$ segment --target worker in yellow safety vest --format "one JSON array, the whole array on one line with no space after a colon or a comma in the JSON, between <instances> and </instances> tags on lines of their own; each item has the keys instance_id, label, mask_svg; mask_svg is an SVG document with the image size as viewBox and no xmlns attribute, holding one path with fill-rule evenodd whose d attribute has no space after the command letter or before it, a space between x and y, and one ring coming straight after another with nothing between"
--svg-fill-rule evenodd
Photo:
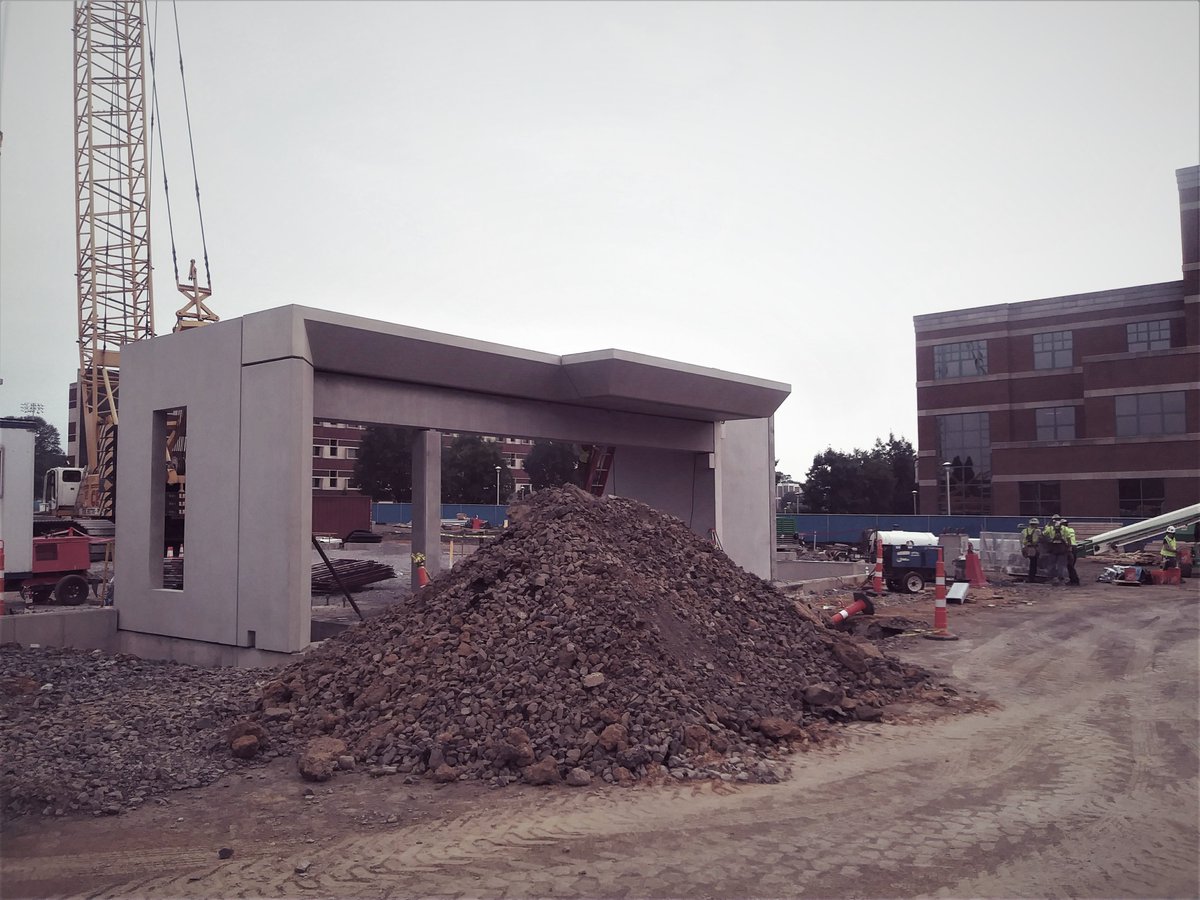
<instances>
[{"instance_id":1,"label":"worker in yellow safety vest","mask_svg":"<svg viewBox=\"0 0 1200 900\"><path fill-rule=\"evenodd\" d=\"M1175 526L1168 526L1163 541L1161 550L1162 566L1163 570L1175 568L1178 554L1177 541L1175 537Z\"/></svg>"},{"instance_id":2,"label":"worker in yellow safety vest","mask_svg":"<svg viewBox=\"0 0 1200 900\"><path fill-rule=\"evenodd\" d=\"M1076 533L1074 528L1069 526L1068 520L1064 519L1061 522L1063 530L1067 537L1068 548L1067 566L1068 584L1074 586L1080 586L1080 581L1076 570L1077 548Z\"/></svg>"},{"instance_id":3,"label":"worker in yellow safety vest","mask_svg":"<svg viewBox=\"0 0 1200 900\"><path fill-rule=\"evenodd\" d=\"M1029 567L1027 580L1030 584L1036 582L1042 532L1039 519L1035 517L1031 517L1026 527L1021 531L1022 553L1029 561Z\"/></svg>"},{"instance_id":4,"label":"worker in yellow safety vest","mask_svg":"<svg viewBox=\"0 0 1200 900\"><path fill-rule=\"evenodd\" d=\"M1049 549L1052 563L1050 581L1051 585L1063 585L1067 579L1067 564L1070 552L1069 533L1065 531L1061 517L1057 514L1052 517L1050 524L1045 528L1043 533Z\"/></svg>"}]
</instances>

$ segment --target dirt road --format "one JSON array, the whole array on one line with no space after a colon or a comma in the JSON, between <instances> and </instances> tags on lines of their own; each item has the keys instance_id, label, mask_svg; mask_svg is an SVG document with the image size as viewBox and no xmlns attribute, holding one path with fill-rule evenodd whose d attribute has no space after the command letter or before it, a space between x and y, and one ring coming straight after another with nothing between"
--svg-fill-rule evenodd
<instances>
[{"instance_id":1,"label":"dirt road","mask_svg":"<svg viewBox=\"0 0 1200 900\"><path fill-rule=\"evenodd\" d=\"M996 703L994 710L917 725L862 724L850 727L845 745L796 758L793 778L780 785L689 785L593 790L523 788L489 792L459 784L440 789L357 775L341 776L305 800L304 785L285 766L227 781L115 819L29 821L6 831L3 853L3 896L407 896L610 897L881 896L1194 897L1200 895L1198 748L1200 597L1194 581L1184 587L1128 589L1096 584L1072 591L1024 588L1034 603L951 614L957 644L910 639L902 652ZM218 860L220 847L233 848L233 858Z\"/></svg>"}]
</instances>

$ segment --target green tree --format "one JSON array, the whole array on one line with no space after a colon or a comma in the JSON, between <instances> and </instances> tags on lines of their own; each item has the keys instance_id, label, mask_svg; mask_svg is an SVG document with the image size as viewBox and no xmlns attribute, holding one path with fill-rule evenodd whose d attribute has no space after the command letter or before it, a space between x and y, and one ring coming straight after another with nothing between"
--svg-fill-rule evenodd
<instances>
[{"instance_id":1,"label":"green tree","mask_svg":"<svg viewBox=\"0 0 1200 900\"><path fill-rule=\"evenodd\" d=\"M524 462L524 468L535 490L569 484L580 485L586 474L582 450L577 444L538 440L533 445Z\"/></svg>"},{"instance_id":2,"label":"green tree","mask_svg":"<svg viewBox=\"0 0 1200 900\"><path fill-rule=\"evenodd\" d=\"M499 448L492 442L486 442L477 436L467 435L456 438L449 447L442 450L442 502L490 504L495 503L497 498L497 467L499 467L499 499L501 503L506 502L513 492L514 480Z\"/></svg>"},{"instance_id":3,"label":"green tree","mask_svg":"<svg viewBox=\"0 0 1200 900\"><path fill-rule=\"evenodd\" d=\"M912 491L917 488L915 465L916 457L914 448L909 441L890 433L887 442L877 439L872 452L886 462L895 478L890 508L883 511L897 514L906 514L912 511Z\"/></svg>"},{"instance_id":4,"label":"green tree","mask_svg":"<svg viewBox=\"0 0 1200 900\"><path fill-rule=\"evenodd\" d=\"M904 514L911 511L911 491L915 485L913 464L915 456L912 446L907 440L890 435L886 443L878 438L870 451L855 449L847 453L830 448L815 457L802 488L804 508L810 512L853 514Z\"/></svg>"},{"instance_id":5,"label":"green tree","mask_svg":"<svg viewBox=\"0 0 1200 900\"><path fill-rule=\"evenodd\" d=\"M364 431L354 468L355 476L361 490L377 501L412 502L412 443L414 429L391 426L371 426Z\"/></svg>"},{"instance_id":6,"label":"green tree","mask_svg":"<svg viewBox=\"0 0 1200 900\"><path fill-rule=\"evenodd\" d=\"M39 415L27 415L19 417L3 417L9 421L26 421L34 423L36 427L34 434L34 461L33 480L35 497L41 496L43 478L46 471L53 468L71 465L62 449L60 435L56 427L48 423Z\"/></svg>"}]
</instances>

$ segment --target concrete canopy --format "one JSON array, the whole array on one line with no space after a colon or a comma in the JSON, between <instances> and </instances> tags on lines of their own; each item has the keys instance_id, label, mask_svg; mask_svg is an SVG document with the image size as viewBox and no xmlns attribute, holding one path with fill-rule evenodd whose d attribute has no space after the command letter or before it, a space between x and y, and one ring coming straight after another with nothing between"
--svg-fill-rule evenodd
<instances>
[{"instance_id":1,"label":"concrete canopy","mask_svg":"<svg viewBox=\"0 0 1200 900\"><path fill-rule=\"evenodd\" d=\"M439 564L440 464L438 430L609 444L619 447L609 487L684 519L697 533L718 536L734 561L767 578L773 561L773 414L791 390L784 384L617 350L605 350L562 357L323 310L287 306L130 345L123 351L117 535L121 629L292 653L309 642L312 419L413 426L423 433L414 446L414 551L425 552L434 574ZM182 592L162 588L163 430L167 411L187 407L186 583Z\"/></svg>"}]
</instances>

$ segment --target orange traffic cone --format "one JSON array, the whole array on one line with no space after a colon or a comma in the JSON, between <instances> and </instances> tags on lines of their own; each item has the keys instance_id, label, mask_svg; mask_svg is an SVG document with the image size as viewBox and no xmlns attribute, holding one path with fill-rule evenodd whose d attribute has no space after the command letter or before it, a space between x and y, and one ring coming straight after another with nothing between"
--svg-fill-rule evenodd
<instances>
[{"instance_id":1,"label":"orange traffic cone","mask_svg":"<svg viewBox=\"0 0 1200 900\"><path fill-rule=\"evenodd\" d=\"M849 618L860 613L864 612L869 615L873 615L875 610L871 601L865 593L855 591L853 595L856 601L832 616L830 622L830 626L835 626Z\"/></svg>"},{"instance_id":2,"label":"orange traffic cone","mask_svg":"<svg viewBox=\"0 0 1200 900\"><path fill-rule=\"evenodd\" d=\"M418 566L418 589L429 584L430 580L423 563Z\"/></svg>"},{"instance_id":3,"label":"orange traffic cone","mask_svg":"<svg viewBox=\"0 0 1200 900\"><path fill-rule=\"evenodd\" d=\"M877 537L876 544L876 559L872 583L872 589L878 595L883 593L883 547L882 540Z\"/></svg>"},{"instance_id":4,"label":"orange traffic cone","mask_svg":"<svg viewBox=\"0 0 1200 900\"><path fill-rule=\"evenodd\" d=\"M934 630L924 636L929 639L951 641L959 638L948 630L948 616L946 602L946 589L942 547L939 547L935 573L935 595Z\"/></svg>"},{"instance_id":5,"label":"orange traffic cone","mask_svg":"<svg viewBox=\"0 0 1200 900\"><path fill-rule=\"evenodd\" d=\"M971 587L977 587L986 586L987 582L983 573L979 555L974 552L972 545L968 541L968 547L966 555L965 574L967 581Z\"/></svg>"}]
</instances>

